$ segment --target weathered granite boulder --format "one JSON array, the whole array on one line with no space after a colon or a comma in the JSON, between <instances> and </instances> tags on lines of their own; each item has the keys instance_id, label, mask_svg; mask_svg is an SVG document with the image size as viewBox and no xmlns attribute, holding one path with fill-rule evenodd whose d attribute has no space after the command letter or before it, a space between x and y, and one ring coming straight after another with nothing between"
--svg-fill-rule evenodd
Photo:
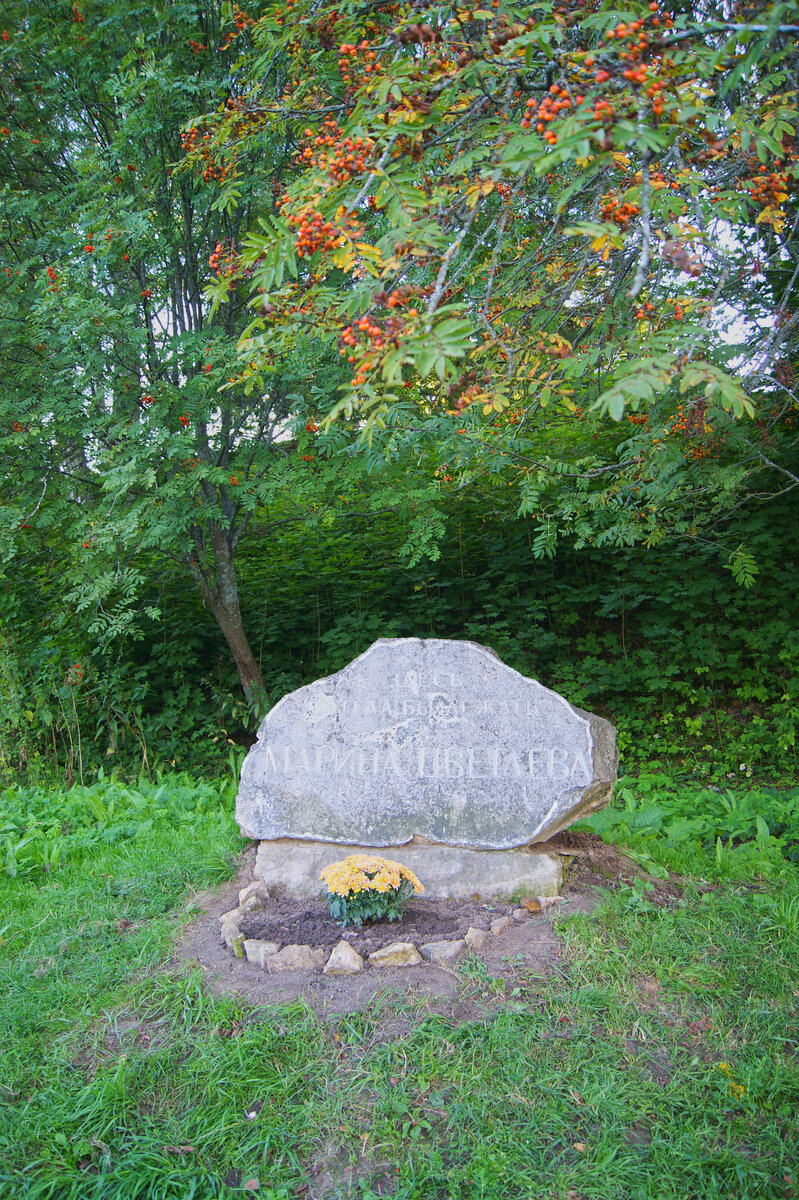
<instances>
[{"instance_id":1,"label":"weathered granite boulder","mask_svg":"<svg viewBox=\"0 0 799 1200\"><path fill-rule=\"evenodd\" d=\"M540 841L609 802L616 766L615 731L608 722L573 707L562 697L502 663L493 652L472 642L409 638L380 640L340 672L288 694L266 716L243 766L235 815L245 835L260 839L293 839L371 847L403 846L417 836L434 843L485 850L519 847Z\"/></svg>"}]
</instances>

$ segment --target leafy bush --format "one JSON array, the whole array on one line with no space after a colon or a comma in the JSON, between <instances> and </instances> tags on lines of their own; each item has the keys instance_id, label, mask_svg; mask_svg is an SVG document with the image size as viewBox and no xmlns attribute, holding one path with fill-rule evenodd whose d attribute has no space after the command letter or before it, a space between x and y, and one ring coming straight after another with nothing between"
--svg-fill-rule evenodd
<instances>
[{"instance_id":1,"label":"leafy bush","mask_svg":"<svg viewBox=\"0 0 799 1200\"><path fill-rule=\"evenodd\" d=\"M619 779L616 786L613 805L586 818L580 825L600 835L606 840L624 845L644 868L654 874L664 874L664 867L682 874L722 879L779 878L799 866L799 786L783 789L755 787L739 791L698 786L693 782L679 783L663 772Z\"/></svg>"},{"instance_id":2,"label":"leafy bush","mask_svg":"<svg viewBox=\"0 0 799 1200\"><path fill-rule=\"evenodd\" d=\"M60 863L81 858L93 849L127 841L164 826L184 829L188 838L195 835L202 844L201 829L207 832L208 825L229 826L237 784L237 774L227 783L199 781L186 774L159 774L154 781L141 777L131 786L114 775L108 778L101 776L92 786L76 786L65 792L39 786L6 788L0 795L0 869L9 877L49 873Z\"/></svg>"}]
</instances>

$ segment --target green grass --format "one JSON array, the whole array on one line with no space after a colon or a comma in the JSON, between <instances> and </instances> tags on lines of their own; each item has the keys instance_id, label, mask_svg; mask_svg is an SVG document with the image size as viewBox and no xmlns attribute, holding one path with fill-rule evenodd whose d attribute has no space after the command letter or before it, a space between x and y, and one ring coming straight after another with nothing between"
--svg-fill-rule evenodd
<instances>
[{"instance_id":1,"label":"green grass","mask_svg":"<svg viewBox=\"0 0 799 1200\"><path fill-rule=\"evenodd\" d=\"M211 998L195 969L167 965L190 893L228 878L239 841L231 817L231 790L174 777L128 789L127 808L114 781L98 784L92 795L107 811L80 825L86 794L12 796L16 842L26 835L22 807L33 821L61 817L66 842L52 867L16 853L16 876L0 871L0 1196L85 1200L233 1197L254 1178L267 1200L372 1200L384 1194L399 1200L705 1200L789 1197L796 1194L799 1015L799 877L790 859L776 875L775 847L767 846L774 882L736 883L715 874L711 891L689 881L671 905L639 885L607 894L594 914L560 919L565 954L546 980L518 968L505 984L491 979L474 958L461 965L462 994L475 1019L459 1022L386 992L359 1015L321 1020L302 1005L265 1009ZM131 821L130 807L142 828L101 840L108 830ZM711 875L714 857L709 849L697 875ZM120 810L108 820L108 803L114 795Z\"/></svg>"}]
</instances>

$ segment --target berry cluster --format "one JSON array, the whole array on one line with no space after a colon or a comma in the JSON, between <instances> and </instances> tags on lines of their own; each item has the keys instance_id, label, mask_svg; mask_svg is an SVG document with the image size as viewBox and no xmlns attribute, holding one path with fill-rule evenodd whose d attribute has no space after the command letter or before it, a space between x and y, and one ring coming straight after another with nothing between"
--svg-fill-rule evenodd
<instances>
[{"instance_id":1,"label":"berry cluster","mask_svg":"<svg viewBox=\"0 0 799 1200\"><path fill-rule=\"evenodd\" d=\"M443 40L440 31L432 27L427 23L421 24L415 23L407 26L396 35L397 40L401 45L422 44L434 44L439 43Z\"/></svg>"},{"instance_id":2,"label":"berry cluster","mask_svg":"<svg viewBox=\"0 0 799 1200\"><path fill-rule=\"evenodd\" d=\"M349 384L354 387L364 383L366 379L366 372L374 366L376 354L388 345L398 346L406 323L402 317L392 315L387 318L382 326L367 316L362 317L353 324L342 329L340 353L353 368L354 374ZM410 308L407 314L409 318L418 317L416 308Z\"/></svg>"},{"instance_id":3,"label":"berry cluster","mask_svg":"<svg viewBox=\"0 0 799 1200\"><path fill-rule=\"evenodd\" d=\"M772 207L777 207L789 199L788 190L789 186L788 175L786 171L776 171L768 172L767 166L761 166L759 175L747 182L746 186L753 201L763 208Z\"/></svg>"},{"instance_id":4,"label":"berry cluster","mask_svg":"<svg viewBox=\"0 0 799 1200\"><path fill-rule=\"evenodd\" d=\"M230 245L226 246L218 241L209 259L209 266L217 278L224 277L229 277L235 274L237 263L237 257L234 248Z\"/></svg>"},{"instance_id":5,"label":"berry cluster","mask_svg":"<svg viewBox=\"0 0 799 1200\"><path fill-rule=\"evenodd\" d=\"M297 230L295 248L299 257L309 258L319 250L330 251L343 244L344 240L333 222L326 220L320 212L310 207L307 207L299 213L287 215L288 223ZM284 197L284 203L289 198Z\"/></svg>"},{"instance_id":6,"label":"berry cluster","mask_svg":"<svg viewBox=\"0 0 799 1200\"><path fill-rule=\"evenodd\" d=\"M355 363L356 356L350 352L362 348L362 344L359 340L359 335L369 342L376 351L383 348L385 344L384 336L385 332L383 328L372 321L367 317L362 317L354 325L346 326L342 331L341 340L343 344L339 354L346 357L350 363ZM355 382L363 382L363 380L356 380Z\"/></svg>"},{"instance_id":7,"label":"berry cluster","mask_svg":"<svg viewBox=\"0 0 799 1200\"><path fill-rule=\"evenodd\" d=\"M526 113L521 122L521 127L527 129L535 121L536 131L544 134L544 139L552 145L557 140L556 133L546 129L546 125L557 117L561 112L569 109L573 102L567 90L559 85L554 84L549 88L549 92L539 104L535 99L528 100L526 104ZM579 105L584 99L584 95L580 94L574 98L574 104Z\"/></svg>"},{"instance_id":8,"label":"berry cluster","mask_svg":"<svg viewBox=\"0 0 799 1200\"><path fill-rule=\"evenodd\" d=\"M374 296L375 301L390 309L407 306L415 296L423 295L430 292L431 288L423 289L413 285L393 289L391 292L379 291ZM415 317L419 314L414 307L408 310L408 316Z\"/></svg>"},{"instance_id":9,"label":"berry cluster","mask_svg":"<svg viewBox=\"0 0 799 1200\"><path fill-rule=\"evenodd\" d=\"M338 67L345 87L350 88L354 87L358 81L353 75L357 67L362 82L380 74L383 68L377 57L376 53L370 48L370 44L366 39L357 44L343 42L339 49ZM353 62L360 54L364 60L360 63Z\"/></svg>"},{"instance_id":10,"label":"berry cluster","mask_svg":"<svg viewBox=\"0 0 799 1200\"><path fill-rule=\"evenodd\" d=\"M299 154L303 165L317 167L330 173L338 184L346 183L355 175L365 171L374 146L372 139L359 137L342 137L342 131L335 121L329 117L324 123L324 131L314 136L314 130L307 128L304 135L313 141Z\"/></svg>"},{"instance_id":11,"label":"berry cluster","mask_svg":"<svg viewBox=\"0 0 799 1200\"><path fill-rule=\"evenodd\" d=\"M228 32L221 44L221 49L225 49L234 40L255 24L255 20L247 15L240 7L234 4L233 11L233 18L235 29Z\"/></svg>"},{"instance_id":12,"label":"berry cluster","mask_svg":"<svg viewBox=\"0 0 799 1200\"><path fill-rule=\"evenodd\" d=\"M615 191L609 191L603 198L600 213L602 220L615 222L621 230L626 230L629 226L631 219L640 213L640 206L626 202L622 203Z\"/></svg>"},{"instance_id":13,"label":"berry cluster","mask_svg":"<svg viewBox=\"0 0 799 1200\"><path fill-rule=\"evenodd\" d=\"M687 412L682 405L678 405L676 414L667 430L671 434L677 434L693 442L685 456L697 460L707 457L716 447L708 438L713 431L711 426L706 422L706 412L707 406L704 400L700 399L691 404Z\"/></svg>"},{"instance_id":14,"label":"berry cluster","mask_svg":"<svg viewBox=\"0 0 799 1200\"><path fill-rule=\"evenodd\" d=\"M236 177L235 163L232 159L226 162L218 162L210 149L211 135L208 131L202 133L200 127L193 127L181 133L181 143L184 153L198 160L197 169L204 182L216 181L223 182L230 176Z\"/></svg>"}]
</instances>

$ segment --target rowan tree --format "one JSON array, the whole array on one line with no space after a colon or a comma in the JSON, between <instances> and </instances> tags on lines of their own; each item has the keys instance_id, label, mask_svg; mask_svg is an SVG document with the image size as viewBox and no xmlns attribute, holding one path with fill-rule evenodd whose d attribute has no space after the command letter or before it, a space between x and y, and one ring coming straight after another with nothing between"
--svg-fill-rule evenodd
<instances>
[{"instance_id":1,"label":"rowan tree","mask_svg":"<svg viewBox=\"0 0 799 1200\"><path fill-rule=\"evenodd\" d=\"M199 171L184 170L187 149L203 155L186 126L207 107L232 117L240 110L235 64L247 42L251 19L215 0L156 0L152 3L93 0L71 6L58 0L5 5L0 46L0 334L4 384L0 397L0 447L4 481L0 502L6 577L19 591L22 577L62 594L97 640L124 632L140 635L158 606L141 611L140 593L156 556L190 573L228 641L247 697L253 702L263 682L241 618L235 555L256 514L291 476L301 501L303 457L311 431L289 442L290 422L334 388L338 365L306 339L263 359L258 379L236 380L236 343L248 315L241 291L231 285L212 315L202 291L215 276L226 278L232 247L270 195L293 151L280 131L272 130L259 146L257 170L235 181L239 203L235 211L219 204L220 187L234 184L233 173L207 153Z\"/></svg>"},{"instance_id":2,"label":"rowan tree","mask_svg":"<svg viewBox=\"0 0 799 1200\"><path fill-rule=\"evenodd\" d=\"M207 114L195 132L230 168L246 175L248 159L275 129L291 131L297 147L274 207L236 246L230 273L210 290L217 304L245 280L251 288L252 321L243 338L242 381L270 354L283 353L306 328L329 340L351 370L336 411L360 419L389 454L425 440L438 448L441 486L466 484L479 473L500 472L519 489L519 509L542 520L536 552L551 553L560 530L577 542L656 542L669 535L720 537L740 582L751 583L753 566L730 523L739 506L796 488L796 352L797 206L797 28L792 4L632 3L623 8L593 0L522 5L495 0L484 8L412 3L290 3L267 4L253 26L239 112Z\"/></svg>"}]
</instances>

